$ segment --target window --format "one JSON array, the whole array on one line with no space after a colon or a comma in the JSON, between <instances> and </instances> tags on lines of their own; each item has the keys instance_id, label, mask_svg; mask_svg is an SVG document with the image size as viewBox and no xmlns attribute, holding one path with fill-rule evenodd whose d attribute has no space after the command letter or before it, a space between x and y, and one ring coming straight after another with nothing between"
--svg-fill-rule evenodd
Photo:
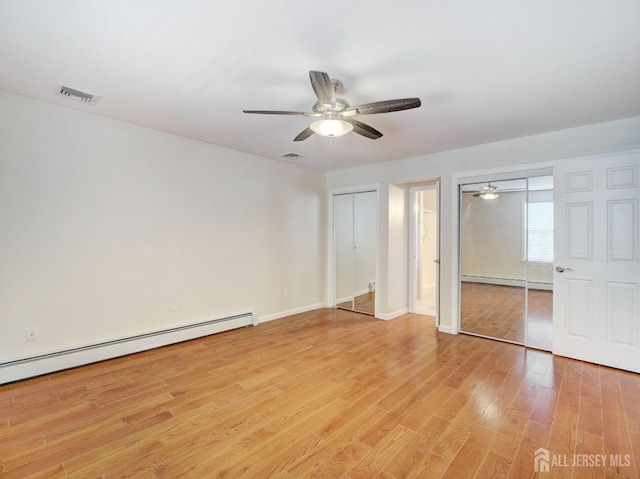
<instances>
[{"instance_id":1,"label":"window","mask_svg":"<svg viewBox=\"0 0 640 479\"><path fill-rule=\"evenodd\" d=\"M553 263L553 202L549 201L541 201L531 202L531 200L528 204L527 224L528 237L527 260L530 262L547 263Z\"/></svg>"}]
</instances>

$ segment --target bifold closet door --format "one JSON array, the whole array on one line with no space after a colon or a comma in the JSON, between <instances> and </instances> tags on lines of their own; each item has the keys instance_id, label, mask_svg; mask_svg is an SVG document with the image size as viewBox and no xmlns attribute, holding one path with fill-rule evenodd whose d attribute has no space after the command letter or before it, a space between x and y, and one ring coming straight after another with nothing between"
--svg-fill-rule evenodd
<instances>
[{"instance_id":1,"label":"bifold closet door","mask_svg":"<svg viewBox=\"0 0 640 479\"><path fill-rule=\"evenodd\" d=\"M335 295L337 307L374 315L375 311L375 296L377 225L377 193L372 191L334 195L334 239L335 261Z\"/></svg>"},{"instance_id":2,"label":"bifold closet door","mask_svg":"<svg viewBox=\"0 0 640 479\"><path fill-rule=\"evenodd\" d=\"M489 183L461 185L460 262L461 266L460 299L460 331L524 345L526 334L526 302L527 298L526 279L527 270L523 255L523 238L524 204L526 197L526 179L515 180L490 182L492 186L497 187L498 196L494 198L484 198L478 195L481 188Z\"/></svg>"},{"instance_id":3,"label":"bifold closet door","mask_svg":"<svg viewBox=\"0 0 640 479\"><path fill-rule=\"evenodd\" d=\"M335 262L335 291L336 305L341 308L348 309L353 309L354 303L354 276L355 272L354 243L354 198L353 194L346 194L334 196L334 240Z\"/></svg>"}]
</instances>

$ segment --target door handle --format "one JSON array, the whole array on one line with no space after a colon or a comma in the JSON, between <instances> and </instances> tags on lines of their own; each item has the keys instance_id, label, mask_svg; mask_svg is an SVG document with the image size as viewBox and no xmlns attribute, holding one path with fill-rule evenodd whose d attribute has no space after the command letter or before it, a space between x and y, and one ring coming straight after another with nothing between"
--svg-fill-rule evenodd
<instances>
[{"instance_id":1,"label":"door handle","mask_svg":"<svg viewBox=\"0 0 640 479\"><path fill-rule=\"evenodd\" d=\"M562 266L558 266L555 268L558 273L562 273L566 271L566 272L570 272L574 271L570 268L566 268Z\"/></svg>"},{"instance_id":2,"label":"door handle","mask_svg":"<svg viewBox=\"0 0 640 479\"><path fill-rule=\"evenodd\" d=\"M440 259L434 259L433 262L439 264L440 264Z\"/></svg>"}]
</instances>

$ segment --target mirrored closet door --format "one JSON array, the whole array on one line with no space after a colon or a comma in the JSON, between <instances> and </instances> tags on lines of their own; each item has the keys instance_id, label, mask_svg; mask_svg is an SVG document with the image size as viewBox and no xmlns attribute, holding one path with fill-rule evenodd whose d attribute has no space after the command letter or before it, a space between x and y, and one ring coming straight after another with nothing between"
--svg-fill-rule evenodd
<instances>
[{"instance_id":1,"label":"mirrored closet door","mask_svg":"<svg viewBox=\"0 0 640 479\"><path fill-rule=\"evenodd\" d=\"M460 328L462 332L529 346L550 351L552 345L553 245L553 196L552 176L546 175L505 180L460 184Z\"/></svg>"},{"instance_id":2,"label":"mirrored closet door","mask_svg":"<svg viewBox=\"0 0 640 479\"><path fill-rule=\"evenodd\" d=\"M376 245L377 235L377 195L375 191L333 195L334 215L335 289L336 307L373 315L375 314Z\"/></svg>"}]
</instances>

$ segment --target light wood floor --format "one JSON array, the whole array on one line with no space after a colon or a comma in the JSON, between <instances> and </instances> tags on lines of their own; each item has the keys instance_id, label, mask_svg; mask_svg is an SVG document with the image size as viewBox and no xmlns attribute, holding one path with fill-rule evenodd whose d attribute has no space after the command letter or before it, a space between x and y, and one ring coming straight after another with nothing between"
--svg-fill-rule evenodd
<instances>
[{"instance_id":1,"label":"light wood floor","mask_svg":"<svg viewBox=\"0 0 640 479\"><path fill-rule=\"evenodd\" d=\"M640 376L563 358L509 344L463 335L437 334L429 316L407 315L387 322L341 310L323 309L259 325L0 387L0 475L4 478L200 478L416 478L534 478L533 452L544 446L554 455L593 454L613 454L630 460L625 467L551 467L549 477L637 478L640 470Z\"/></svg>"},{"instance_id":2,"label":"light wood floor","mask_svg":"<svg viewBox=\"0 0 640 479\"><path fill-rule=\"evenodd\" d=\"M550 351L552 346L553 291L531 290L527 292L524 288L480 283L461 282L461 330L485 336L503 339L523 344L527 341L528 346ZM526 295L528 295L528 322L525 324L525 303Z\"/></svg>"}]
</instances>

